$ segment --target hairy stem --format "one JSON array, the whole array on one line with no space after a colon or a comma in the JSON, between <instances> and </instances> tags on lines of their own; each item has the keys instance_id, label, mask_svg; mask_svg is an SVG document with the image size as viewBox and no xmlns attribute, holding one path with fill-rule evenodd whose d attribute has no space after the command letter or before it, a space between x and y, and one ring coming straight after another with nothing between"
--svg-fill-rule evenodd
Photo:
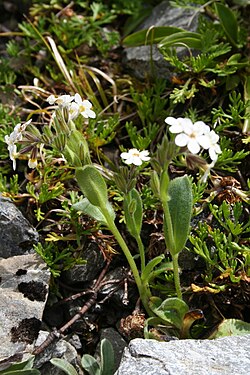
<instances>
[{"instance_id":1,"label":"hairy stem","mask_svg":"<svg viewBox=\"0 0 250 375\"><path fill-rule=\"evenodd\" d=\"M109 230L112 232L124 253L128 262L134 277L140 296L143 305L148 314L151 316L152 314L148 306L148 301L151 295L148 285L149 284L143 284L141 280L139 272L137 268L137 266L129 249L126 243L120 233L109 213L106 207L102 206L103 207L100 207L103 214L107 222Z\"/></svg>"}]
</instances>

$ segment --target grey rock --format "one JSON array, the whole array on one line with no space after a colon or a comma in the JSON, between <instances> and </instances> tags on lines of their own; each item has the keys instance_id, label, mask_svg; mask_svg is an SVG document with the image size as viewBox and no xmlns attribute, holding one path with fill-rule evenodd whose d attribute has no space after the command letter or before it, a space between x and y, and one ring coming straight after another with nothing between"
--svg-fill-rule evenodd
<instances>
[{"instance_id":1,"label":"grey rock","mask_svg":"<svg viewBox=\"0 0 250 375\"><path fill-rule=\"evenodd\" d=\"M24 253L34 252L33 245L38 242L39 238L38 232L32 227L28 221L10 199L5 198L0 195L0 257L7 258L12 256L26 254Z\"/></svg>"},{"instance_id":2,"label":"grey rock","mask_svg":"<svg viewBox=\"0 0 250 375\"><path fill-rule=\"evenodd\" d=\"M145 79L145 77L154 75L160 78L169 78L173 75L170 66L160 53L155 45L152 47L153 72L151 66L151 47L149 46L130 47L125 49L125 55L124 62L134 76L140 79ZM166 0L155 7L151 15L142 23L137 31L150 28L153 26L172 26L182 28L188 31L197 31L197 22L198 18L194 13L194 11L181 8L175 8L171 6L168 0ZM180 48L178 51L178 56L180 57L187 53L186 49Z\"/></svg>"},{"instance_id":3,"label":"grey rock","mask_svg":"<svg viewBox=\"0 0 250 375\"><path fill-rule=\"evenodd\" d=\"M65 360L70 363L76 368L78 369L77 360L77 351L70 343L63 339L61 339L57 342L55 342L50 345L40 354L35 358L34 367L39 369L42 375L64 375L65 372L52 365L49 361L53 358L60 358ZM45 331L40 331L39 335L36 341L35 346L39 346L44 342L47 337L49 333Z\"/></svg>"},{"instance_id":4,"label":"grey rock","mask_svg":"<svg viewBox=\"0 0 250 375\"><path fill-rule=\"evenodd\" d=\"M86 264L80 265L76 265L69 270L63 273L64 280L70 285L89 281L93 281L100 272L104 266L105 262L103 255L97 244L92 242L84 249L83 256L84 260L86 260Z\"/></svg>"},{"instance_id":5,"label":"grey rock","mask_svg":"<svg viewBox=\"0 0 250 375\"><path fill-rule=\"evenodd\" d=\"M233 336L215 339L216 340L176 340L168 342L160 342L153 340L136 339L131 341L128 348L125 349L121 363L119 368L115 375L177 375L239 375L248 375L250 366L250 356L249 351L250 339L250 335Z\"/></svg>"},{"instance_id":6,"label":"grey rock","mask_svg":"<svg viewBox=\"0 0 250 375\"><path fill-rule=\"evenodd\" d=\"M27 254L0 260L0 330L0 361L20 353L32 351L33 344L39 333L43 312L47 298L49 286L50 273L42 259L36 254Z\"/></svg>"},{"instance_id":7,"label":"grey rock","mask_svg":"<svg viewBox=\"0 0 250 375\"><path fill-rule=\"evenodd\" d=\"M124 349L127 345L126 341L123 338L114 328L106 328L101 330L100 335L100 341L105 338L109 340L112 345L114 352L115 363L115 367L114 370L118 370L117 369L120 363ZM96 358L100 360L100 345L98 345L95 355Z\"/></svg>"}]
</instances>

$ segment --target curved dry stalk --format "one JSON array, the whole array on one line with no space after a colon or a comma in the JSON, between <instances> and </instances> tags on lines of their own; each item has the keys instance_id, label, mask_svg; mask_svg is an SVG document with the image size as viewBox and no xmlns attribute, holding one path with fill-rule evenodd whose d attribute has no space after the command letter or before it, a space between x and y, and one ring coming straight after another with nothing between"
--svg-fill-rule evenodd
<instances>
[{"instance_id":1,"label":"curved dry stalk","mask_svg":"<svg viewBox=\"0 0 250 375\"><path fill-rule=\"evenodd\" d=\"M47 39L51 48L52 52L52 55L64 77L68 83L74 91L76 94L78 91L78 90L74 83L68 70L57 48L55 41L49 36L47 36Z\"/></svg>"},{"instance_id":2,"label":"curved dry stalk","mask_svg":"<svg viewBox=\"0 0 250 375\"><path fill-rule=\"evenodd\" d=\"M81 69L82 68L86 69L95 83L101 96L104 103L107 107L109 106L105 93L101 85L99 80L96 76L96 74L98 74L111 84L113 93L113 104L114 112L118 111L117 110L117 103L118 93L116 84L114 80L105 73L99 69L95 67L93 67L86 65L81 65ZM103 99L104 97L105 99L104 101Z\"/></svg>"},{"instance_id":3,"label":"curved dry stalk","mask_svg":"<svg viewBox=\"0 0 250 375\"><path fill-rule=\"evenodd\" d=\"M54 330L50 332L48 336L44 342L33 350L32 354L36 355L40 354L50 345L57 339L59 339L67 330L74 323L79 319L95 304L97 297L97 293L100 289L102 286L102 281L108 269L111 260L107 260L107 262L104 268L100 274L94 286L90 292L92 294L88 301L87 301L77 314L72 317L65 325L58 330Z\"/></svg>"}]
</instances>

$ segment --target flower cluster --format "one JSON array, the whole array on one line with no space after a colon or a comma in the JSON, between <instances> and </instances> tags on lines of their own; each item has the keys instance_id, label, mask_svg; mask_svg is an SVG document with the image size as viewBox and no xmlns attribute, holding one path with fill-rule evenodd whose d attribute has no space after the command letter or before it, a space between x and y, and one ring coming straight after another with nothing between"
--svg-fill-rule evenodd
<instances>
[{"instance_id":1,"label":"flower cluster","mask_svg":"<svg viewBox=\"0 0 250 375\"><path fill-rule=\"evenodd\" d=\"M208 151L210 157L212 161L216 161L221 151L220 147L218 143L220 137L213 131L215 130L210 130L209 126L202 121L198 121L194 123L188 118L180 118L166 117L165 122L170 126L169 131L174 134L178 134L175 138L175 144L180 147L187 147L189 151L193 154L198 154L202 148Z\"/></svg>"},{"instance_id":2,"label":"flower cluster","mask_svg":"<svg viewBox=\"0 0 250 375\"><path fill-rule=\"evenodd\" d=\"M57 97L53 95L51 95L47 98L47 102L51 105L57 104L59 107L67 109L69 114L69 119L72 120L78 116L80 114L85 118L95 118L96 116L95 112L91 109L92 105L90 101L86 100L82 100L81 96L77 93L73 96L69 95L62 95Z\"/></svg>"},{"instance_id":3,"label":"flower cluster","mask_svg":"<svg viewBox=\"0 0 250 375\"><path fill-rule=\"evenodd\" d=\"M143 161L149 161L150 159L148 150L140 151L134 148L132 149L131 149L127 152L120 153L122 154L119 156L123 159L126 164L133 164L137 166L139 166L141 165Z\"/></svg>"},{"instance_id":4,"label":"flower cluster","mask_svg":"<svg viewBox=\"0 0 250 375\"><path fill-rule=\"evenodd\" d=\"M15 127L13 131L9 136L7 135L5 135L5 142L8 146L8 149L10 157L13 163L13 170L17 169L16 168L16 158L18 154L17 152L17 148L16 143L20 142L23 138L23 133L28 125L31 123L32 119L30 119L30 120L24 123L25 124L18 123Z\"/></svg>"}]
</instances>

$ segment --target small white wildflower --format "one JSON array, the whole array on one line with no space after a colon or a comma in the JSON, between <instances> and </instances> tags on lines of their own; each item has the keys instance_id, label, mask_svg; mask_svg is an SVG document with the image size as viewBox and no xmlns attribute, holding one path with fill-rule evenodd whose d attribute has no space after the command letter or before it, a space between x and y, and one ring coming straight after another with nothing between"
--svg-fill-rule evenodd
<instances>
[{"instance_id":1,"label":"small white wildflower","mask_svg":"<svg viewBox=\"0 0 250 375\"><path fill-rule=\"evenodd\" d=\"M37 167L37 159L30 159L29 158L28 163L29 168L33 169Z\"/></svg>"},{"instance_id":2,"label":"small white wildflower","mask_svg":"<svg viewBox=\"0 0 250 375\"><path fill-rule=\"evenodd\" d=\"M13 145L9 145L9 148L8 146L10 160L12 160L13 164L13 170L16 170L16 158L18 154L17 151L17 147L14 143Z\"/></svg>"},{"instance_id":3,"label":"small white wildflower","mask_svg":"<svg viewBox=\"0 0 250 375\"><path fill-rule=\"evenodd\" d=\"M52 94L45 100L51 105L52 105L56 104L61 107L68 107L73 100L74 100L74 96L68 95L63 95L56 97L56 96Z\"/></svg>"},{"instance_id":4,"label":"small white wildflower","mask_svg":"<svg viewBox=\"0 0 250 375\"><path fill-rule=\"evenodd\" d=\"M73 101L74 97L70 95L63 95L59 96L56 100L56 104L57 104L62 107L68 107L72 101Z\"/></svg>"},{"instance_id":5,"label":"small white wildflower","mask_svg":"<svg viewBox=\"0 0 250 375\"><path fill-rule=\"evenodd\" d=\"M73 120L75 118L79 115L79 107L77 103L73 102L71 102L69 108L68 106L69 120Z\"/></svg>"},{"instance_id":6,"label":"small white wildflower","mask_svg":"<svg viewBox=\"0 0 250 375\"><path fill-rule=\"evenodd\" d=\"M214 130L213 130L208 133L200 137L199 142L201 146L205 149L208 149L209 157L210 155L211 160L216 161L219 153L220 154L222 152L220 147L218 143L219 139L218 133L217 135Z\"/></svg>"},{"instance_id":7,"label":"small white wildflower","mask_svg":"<svg viewBox=\"0 0 250 375\"><path fill-rule=\"evenodd\" d=\"M124 158L124 162L127 164L133 164L137 166L141 165L143 161L149 161L150 159L148 150L140 151L134 148L132 150L131 148L128 152L124 152L120 155L123 160Z\"/></svg>"},{"instance_id":8,"label":"small white wildflower","mask_svg":"<svg viewBox=\"0 0 250 375\"><path fill-rule=\"evenodd\" d=\"M192 125L192 121L190 119L186 118L177 118L177 119L173 117L167 117L165 120L165 122L169 125L170 125L169 131L175 134L180 133L184 131L185 127L190 126Z\"/></svg>"},{"instance_id":9,"label":"small white wildflower","mask_svg":"<svg viewBox=\"0 0 250 375\"><path fill-rule=\"evenodd\" d=\"M15 171L16 167L16 162L17 150L16 143L22 140L22 134L25 130L27 126L31 123L32 119L30 119L30 120L24 123L23 124L19 123L15 126L13 132L8 136L9 135L5 135L4 140L5 138L5 142L8 146L8 149L10 158L13 162L13 168Z\"/></svg>"},{"instance_id":10,"label":"small white wildflower","mask_svg":"<svg viewBox=\"0 0 250 375\"><path fill-rule=\"evenodd\" d=\"M192 154L196 154L199 153L201 146L199 141L201 136L209 132L209 128L204 122L200 121L193 124L192 123L189 125L185 127L184 132L178 134L175 139L175 143L180 147L185 147L186 145L188 149Z\"/></svg>"},{"instance_id":11,"label":"small white wildflower","mask_svg":"<svg viewBox=\"0 0 250 375\"><path fill-rule=\"evenodd\" d=\"M46 100L50 105L51 105L55 104L56 100L56 98L53 94L49 96Z\"/></svg>"},{"instance_id":12,"label":"small white wildflower","mask_svg":"<svg viewBox=\"0 0 250 375\"><path fill-rule=\"evenodd\" d=\"M85 118L95 118L96 116L95 112L92 110L91 109L92 105L90 101L86 100L82 100L81 96L77 93L74 97L75 103L77 104L78 108L78 112Z\"/></svg>"},{"instance_id":13,"label":"small white wildflower","mask_svg":"<svg viewBox=\"0 0 250 375\"><path fill-rule=\"evenodd\" d=\"M175 144L180 147L187 147L189 151L193 154L198 154L201 148L201 145L199 141L200 137L210 132L210 128L202 121L198 121L194 123L188 118L182 118L166 117L165 122L170 126L169 131L174 134L178 134L175 139Z\"/></svg>"}]
</instances>

